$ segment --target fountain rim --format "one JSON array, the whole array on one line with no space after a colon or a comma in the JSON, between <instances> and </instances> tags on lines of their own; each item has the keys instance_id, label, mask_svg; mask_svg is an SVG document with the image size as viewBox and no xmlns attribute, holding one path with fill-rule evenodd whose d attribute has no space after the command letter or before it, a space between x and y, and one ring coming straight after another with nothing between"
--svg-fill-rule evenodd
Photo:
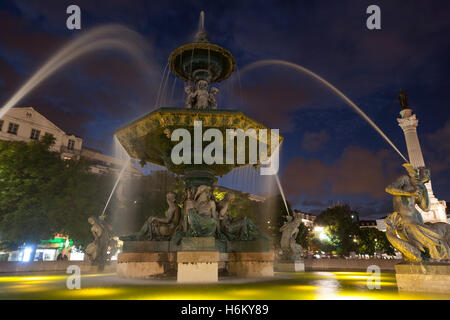
<instances>
[{"instance_id":1,"label":"fountain rim","mask_svg":"<svg viewBox=\"0 0 450 320\"><path fill-rule=\"evenodd\" d=\"M186 77L181 73L178 72L175 67L175 63L178 57L186 51L194 51L195 49L208 50L215 52L223 56L229 63L229 67L225 74L214 81L217 83L222 81L230 77L232 73L236 70L236 62L231 52L224 48L218 45L208 42L192 42L180 46L172 51L168 58L169 66L172 72L179 78L187 82L191 82L193 80Z\"/></svg>"},{"instance_id":2,"label":"fountain rim","mask_svg":"<svg viewBox=\"0 0 450 320\"><path fill-rule=\"evenodd\" d=\"M199 115L212 114L216 113L219 114L223 113L230 114L246 116L248 119L253 121L268 129L271 129L266 126L259 121L248 115L241 110L229 109L189 109L185 108L163 107L159 108L141 116L132 121L127 124L122 126L114 131L114 137L121 131L136 124L142 120L154 114L166 111L168 112L175 111L187 114L194 115ZM281 134L279 134L280 140L284 140Z\"/></svg>"}]
</instances>

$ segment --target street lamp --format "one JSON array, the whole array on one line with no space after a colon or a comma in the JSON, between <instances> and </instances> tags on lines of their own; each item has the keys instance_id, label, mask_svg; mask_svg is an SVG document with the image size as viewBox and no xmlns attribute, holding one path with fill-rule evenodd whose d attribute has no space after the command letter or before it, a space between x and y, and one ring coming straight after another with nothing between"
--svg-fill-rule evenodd
<instances>
[{"instance_id":1,"label":"street lamp","mask_svg":"<svg viewBox=\"0 0 450 320\"><path fill-rule=\"evenodd\" d=\"M329 240L329 238L324 229L324 227L320 226L316 226L315 228L314 226L314 230L318 235L319 239L323 241L324 240Z\"/></svg>"}]
</instances>

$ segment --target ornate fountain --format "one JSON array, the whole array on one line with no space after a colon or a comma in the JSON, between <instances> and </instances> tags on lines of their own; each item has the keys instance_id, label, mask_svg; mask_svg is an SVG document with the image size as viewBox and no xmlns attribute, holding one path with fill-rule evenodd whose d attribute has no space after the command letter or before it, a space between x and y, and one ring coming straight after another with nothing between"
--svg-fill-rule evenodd
<instances>
[{"instance_id":1,"label":"ornate fountain","mask_svg":"<svg viewBox=\"0 0 450 320\"><path fill-rule=\"evenodd\" d=\"M235 69L235 59L229 51L209 41L204 29L202 11L201 16L201 27L193 42L178 47L169 55L169 65L172 72L187 83L185 89L187 96L185 108L160 108L117 130L115 135L130 156L140 160L140 164L151 163L166 167L170 171L182 177L185 183L185 193L179 196L169 192L167 196L168 209L165 217L149 217L138 233L120 238L124 241L123 252L119 254L117 272L123 277L145 278L165 274L176 271L178 282L203 282L218 281L218 268L226 270L230 275L245 276L273 276L273 253L270 249L269 240L264 237L252 221L246 217L232 218L228 212L228 207L234 198L232 193L227 194L222 201L216 201L213 195L212 188L220 176L229 173L235 168L252 164L257 167L264 159L258 159L257 163L250 163L250 151L247 144L244 149L234 146L234 161L210 164L194 162L196 150L194 145L191 146L192 161L185 163L174 163L171 154L173 149L179 142L171 137L177 129L187 130L193 138L196 133L196 127L200 121L204 132L211 128L221 131L223 139L222 146L226 144L227 130L254 129L257 133L262 129L267 130L267 139L261 140L259 133L255 137L259 146L266 145L267 157L271 156L271 136L270 129L238 110L225 110L217 109L216 96L220 90L209 85L228 79ZM238 152L244 153L245 162L237 163L236 159ZM210 142L202 142L202 151ZM177 198L181 198L181 203L177 203Z\"/></svg>"}]
</instances>

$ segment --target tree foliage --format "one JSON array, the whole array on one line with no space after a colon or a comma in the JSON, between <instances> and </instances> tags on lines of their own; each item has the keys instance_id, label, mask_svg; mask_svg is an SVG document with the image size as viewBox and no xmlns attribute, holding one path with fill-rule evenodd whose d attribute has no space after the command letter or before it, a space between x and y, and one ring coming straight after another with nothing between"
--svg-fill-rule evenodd
<instances>
[{"instance_id":1,"label":"tree foliage","mask_svg":"<svg viewBox=\"0 0 450 320\"><path fill-rule=\"evenodd\" d=\"M376 251L382 252L390 255L394 255L394 249L386 237L385 233L375 228L360 228L357 239L357 252L360 254L366 254L370 256L374 255Z\"/></svg>"},{"instance_id":2,"label":"tree foliage","mask_svg":"<svg viewBox=\"0 0 450 320\"><path fill-rule=\"evenodd\" d=\"M49 147L54 143L54 138L50 136L45 136L39 141L26 142L0 141L0 245L8 249L15 249L25 243L37 243L42 239L49 239L56 233L63 232L70 235L72 239L80 244L85 244L90 238L87 217L98 214L103 206L107 195L106 181L111 180L110 176L97 176L90 173L88 163L83 160L63 160L57 152L49 151Z\"/></svg>"},{"instance_id":3,"label":"tree foliage","mask_svg":"<svg viewBox=\"0 0 450 320\"><path fill-rule=\"evenodd\" d=\"M359 226L352 216L357 216L356 212L351 210L349 206L345 205L338 205L321 212L315 220L315 225L324 227L325 232L327 233L328 239L321 239L315 238L313 242L319 249L326 252L335 251L341 256L348 256L350 252L356 250L356 244L354 241L355 236L357 236L359 231Z\"/></svg>"}]
</instances>

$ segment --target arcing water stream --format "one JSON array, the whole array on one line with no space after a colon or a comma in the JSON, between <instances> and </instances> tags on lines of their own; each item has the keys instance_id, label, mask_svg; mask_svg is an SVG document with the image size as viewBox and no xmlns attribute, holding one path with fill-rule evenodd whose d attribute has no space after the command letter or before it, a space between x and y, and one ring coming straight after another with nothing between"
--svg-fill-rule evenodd
<instances>
[{"instance_id":1,"label":"arcing water stream","mask_svg":"<svg viewBox=\"0 0 450 320\"><path fill-rule=\"evenodd\" d=\"M61 49L54 55L26 81L24 85L6 102L0 110L0 119L33 89L59 69L83 55L95 51L109 49L115 49L124 52L133 58L140 66L140 70L146 72L150 72L150 64L146 57L149 50L146 40L140 35L131 29L118 25L105 25L91 30L74 39Z\"/></svg>"},{"instance_id":2,"label":"arcing water stream","mask_svg":"<svg viewBox=\"0 0 450 320\"><path fill-rule=\"evenodd\" d=\"M363 111L352 101L339 90L327 81L315 73L306 68L294 63L288 61L272 59L273 60L260 60L250 64L245 67L241 70L241 73L247 72L253 69L265 66L278 65L285 66L304 73L307 74L317 80L338 95L342 99L351 107L366 121L378 132L381 136L401 157L405 162L409 162L392 142L384 133Z\"/></svg>"},{"instance_id":3,"label":"arcing water stream","mask_svg":"<svg viewBox=\"0 0 450 320\"><path fill-rule=\"evenodd\" d=\"M26 82L4 105L0 110L0 119L14 106L38 85L58 70L79 57L83 55L94 51L108 49L115 49L126 53L135 59L140 65L142 70L146 72L150 72L150 64L146 57L148 47L145 40L142 36L128 28L118 25L107 25L95 28L74 39L61 49L53 56L37 71ZM352 108L380 134L385 141L407 162L407 160L398 149L391 141L381 130L361 109L339 90L327 81L315 73L301 66L291 62L280 60L260 60L245 67L241 72L246 72L256 68L272 65L276 65L285 66L309 75L330 89L346 102ZM123 161L125 163L119 174L116 182L108 199L102 214L104 215L113 194L125 171L129 164L129 158ZM166 66L158 93L156 104L161 103L161 96L166 86L167 79L164 79ZM274 175L288 214L289 212L283 190L277 174ZM204 13L202 12L200 17L199 26L199 30L204 30ZM116 145L120 143L114 137Z\"/></svg>"}]
</instances>

